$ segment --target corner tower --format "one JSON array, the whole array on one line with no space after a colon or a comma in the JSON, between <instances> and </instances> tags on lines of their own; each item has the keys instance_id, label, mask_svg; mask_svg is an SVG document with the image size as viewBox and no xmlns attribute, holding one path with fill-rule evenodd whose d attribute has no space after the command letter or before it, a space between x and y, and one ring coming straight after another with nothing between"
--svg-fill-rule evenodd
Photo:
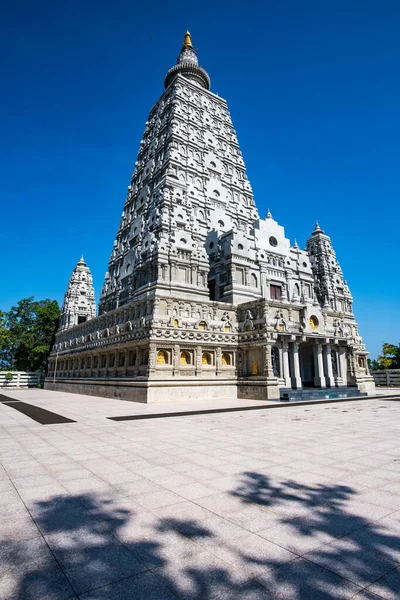
<instances>
[{"instance_id":1,"label":"corner tower","mask_svg":"<svg viewBox=\"0 0 400 600\"><path fill-rule=\"evenodd\" d=\"M317 220L315 228L311 236L307 241L307 250L310 260L315 282L315 290L320 306L334 311L346 313L352 315L352 296L345 280L330 239L321 228Z\"/></svg>"},{"instance_id":2,"label":"corner tower","mask_svg":"<svg viewBox=\"0 0 400 600\"><path fill-rule=\"evenodd\" d=\"M63 304L61 310L59 331L63 331L92 319L96 316L96 308L92 276L90 270L87 266L82 255L73 271L65 294Z\"/></svg>"}]
</instances>

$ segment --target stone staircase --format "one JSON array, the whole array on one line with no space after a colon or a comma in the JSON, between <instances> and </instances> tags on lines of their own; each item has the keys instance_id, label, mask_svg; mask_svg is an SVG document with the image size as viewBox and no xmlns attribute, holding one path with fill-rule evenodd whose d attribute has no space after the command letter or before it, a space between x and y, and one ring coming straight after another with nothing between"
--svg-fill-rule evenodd
<instances>
[{"instance_id":1,"label":"stone staircase","mask_svg":"<svg viewBox=\"0 0 400 600\"><path fill-rule=\"evenodd\" d=\"M301 389L281 388L280 393L280 400L286 402L290 402L312 400L322 400L340 398L368 396L366 393L361 393L356 386L352 387L319 388L307 388Z\"/></svg>"}]
</instances>

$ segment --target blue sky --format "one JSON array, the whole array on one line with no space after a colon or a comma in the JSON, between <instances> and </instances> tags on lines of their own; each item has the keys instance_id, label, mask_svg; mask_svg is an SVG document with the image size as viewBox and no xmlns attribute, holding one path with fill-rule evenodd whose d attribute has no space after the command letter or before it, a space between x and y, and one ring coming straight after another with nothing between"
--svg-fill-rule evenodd
<instances>
[{"instance_id":1,"label":"blue sky","mask_svg":"<svg viewBox=\"0 0 400 600\"><path fill-rule=\"evenodd\" d=\"M269 206L274 216L286 229L286 234L303 246L317 219L331 238L354 298L355 314L372 357L377 356L384 341L400 342L400 280L398 273L400 202L400 80L398 74L400 59L400 3L396 1L277 1L152 2L72 0L25 2L17 0L6 4L0 25L1 121L1 258L0 308L6 310L24 296L50 297L61 301L72 270L83 251L93 274L98 299L147 114L163 90L163 76L175 62L187 26L191 31L200 62L211 75L212 90L227 99L261 216Z\"/></svg>"}]
</instances>

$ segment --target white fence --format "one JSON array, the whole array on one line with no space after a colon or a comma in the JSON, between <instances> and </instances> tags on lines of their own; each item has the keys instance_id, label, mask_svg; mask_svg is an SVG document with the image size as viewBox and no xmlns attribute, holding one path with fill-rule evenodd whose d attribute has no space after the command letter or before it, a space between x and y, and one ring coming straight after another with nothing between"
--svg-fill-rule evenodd
<instances>
[{"instance_id":1,"label":"white fence","mask_svg":"<svg viewBox=\"0 0 400 600\"><path fill-rule=\"evenodd\" d=\"M44 382L44 373L40 372L32 372L0 371L0 388L15 388L36 387ZM7 377L8 373L11 373L13 377L9 378Z\"/></svg>"},{"instance_id":2,"label":"white fence","mask_svg":"<svg viewBox=\"0 0 400 600\"><path fill-rule=\"evenodd\" d=\"M386 370L382 370L372 371L372 375L374 379L376 386L393 387L400 387L400 369L388 369Z\"/></svg>"}]
</instances>

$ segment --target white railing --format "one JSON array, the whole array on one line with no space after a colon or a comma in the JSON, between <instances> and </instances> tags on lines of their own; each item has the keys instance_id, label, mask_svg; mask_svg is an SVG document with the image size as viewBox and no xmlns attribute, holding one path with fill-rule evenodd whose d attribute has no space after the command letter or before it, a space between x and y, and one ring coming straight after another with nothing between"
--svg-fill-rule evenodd
<instances>
[{"instance_id":1,"label":"white railing","mask_svg":"<svg viewBox=\"0 0 400 600\"><path fill-rule=\"evenodd\" d=\"M0 388L13 388L36 387L44 382L44 373L40 372L30 372L8 371L0 371ZM12 377L7 377L8 373L12 373Z\"/></svg>"},{"instance_id":2,"label":"white railing","mask_svg":"<svg viewBox=\"0 0 400 600\"><path fill-rule=\"evenodd\" d=\"M388 369L384 370L371 371L371 373L374 379L376 386L393 387L400 387L400 369Z\"/></svg>"}]
</instances>

